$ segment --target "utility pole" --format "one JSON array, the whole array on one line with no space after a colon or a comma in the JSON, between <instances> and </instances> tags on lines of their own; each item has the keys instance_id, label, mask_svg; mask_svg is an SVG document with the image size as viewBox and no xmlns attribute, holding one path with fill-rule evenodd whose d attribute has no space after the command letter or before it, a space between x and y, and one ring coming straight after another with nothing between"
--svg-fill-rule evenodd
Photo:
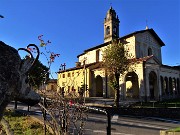
<instances>
[{"instance_id":1,"label":"utility pole","mask_svg":"<svg viewBox=\"0 0 180 135\"><path fill-rule=\"evenodd\" d=\"M86 70L86 62L87 58L85 56L84 59L83 63L84 67L84 103L85 103L86 89L87 82L86 77L87 79Z\"/></svg>"}]
</instances>

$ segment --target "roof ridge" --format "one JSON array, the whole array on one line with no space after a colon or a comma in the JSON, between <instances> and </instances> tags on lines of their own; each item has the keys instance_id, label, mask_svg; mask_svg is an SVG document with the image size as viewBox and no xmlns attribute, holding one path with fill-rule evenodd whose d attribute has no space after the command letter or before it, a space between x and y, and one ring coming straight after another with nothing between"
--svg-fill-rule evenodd
<instances>
[{"instance_id":1,"label":"roof ridge","mask_svg":"<svg viewBox=\"0 0 180 135\"><path fill-rule=\"evenodd\" d=\"M152 28L148 29L142 30L132 32L132 33L126 35L118 38L117 39L121 40L130 36L134 35L135 34L142 33L148 31L154 36L161 46L164 46L165 45L158 35L156 33ZM97 49L101 47L103 47L109 44L111 41L107 42L106 42L98 45L85 50L84 51L84 52L78 55L77 54L77 58L80 58L78 57L84 54L89 51L94 50L92 49Z\"/></svg>"}]
</instances>

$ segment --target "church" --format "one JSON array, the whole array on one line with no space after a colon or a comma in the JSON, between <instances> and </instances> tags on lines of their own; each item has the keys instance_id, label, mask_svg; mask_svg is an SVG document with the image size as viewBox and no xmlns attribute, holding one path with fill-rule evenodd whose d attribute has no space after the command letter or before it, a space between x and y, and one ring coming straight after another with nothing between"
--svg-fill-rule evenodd
<instances>
[{"instance_id":1,"label":"church","mask_svg":"<svg viewBox=\"0 0 180 135\"><path fill-rule=\"evenodd\" d=\"M125 72L121 77L119 81L120 85L120 100L129 100L148 101L153 100L160 101L165 99L169 99L176 98L180 97L180 66L173 66L163 65L162 62L161 47L165 46L164 42L160 38L154 30L147 27L143 30L136 31L122 37L119 37L119 26L120 22L118 17L114 9L112 7L108 10L104 20L104 43L85 50L77 56L78 60L76 63L75 67L67 69L63 68L59 70L58 75L58 79L57 84L58 86L57 91L62 93L63 92L65 96L78 96L83 86L84 88L83 97L94 97L113 98L115 93L113 89L108 85L109 77L106 73L106 70L101 66L103 50L110 44L111 46L112 40L116 39L121 41L125 41L124 47L128 50L129 55L136 59L137 63L133 65L133 70Z\"/></svg>"}]
</instances>

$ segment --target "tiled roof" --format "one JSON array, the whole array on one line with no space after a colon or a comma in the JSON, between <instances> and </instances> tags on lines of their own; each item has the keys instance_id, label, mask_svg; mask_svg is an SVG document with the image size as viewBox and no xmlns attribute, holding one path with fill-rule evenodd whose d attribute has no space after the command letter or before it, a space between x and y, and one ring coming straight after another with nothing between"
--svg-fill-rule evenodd
<instances>
[{"instance_id":1,"label":"tiled roof","mask_svg":"<svg viewBox=\"0 0 180 135\"><path fill-rule=\"evenodd\" d=\"M151 56L146 56L142 58L138 58L130 59L131 62L145 62L152 58L153 58L153 60L157 62L157 63L161 65L160 61L153 55L149 55Z\"/></svg>"},{"instance_id":2,"label":"tiled roof","mask_svg":"<svg viewBox=\"0 0 180 135\"><path fill-rule=\"evenodd\" d=\"M69 71L71 71L84 68L84 65L80 65L82 66L70 68L65 70L58 71L57 73L63 73ZM91 66L96 65L102 62L93 62L95 63L86 64L85 67L87 68Z\"/></svg>"},{"instance_id":3,"label":"tiled roof","mask_svg":"<svg viewBox=\"0 0 180 135\"><path fill-rule=\"evenodd\" d=\"M83 51L85 52L77 56L78 59L80 57L78 56L84 55L86 52L96 49L109 45L111 42L111 41L104 43L96 46L88 49Z\"/></svg>"},{"instance_id":4,"label":"tiled roof","mask_svg":"<svg viewBox=\"0 0 180 135\"><path fill-rule=\"evenodd\" d=\"M180 65L178 66L171 66L167 65L163 65L161 66L166 68L178 70L180 71Z\"/></svg>"},{"instance_id":5,"label":"tiled roof","mask_svg":"<svg viewBox=\"0 0 180 135\"><path fill-rule=\"evenodd\" d=\"M166 45L164 43L156 33L153 29L148 29L144 30L136 31L127 35L120 38L121 39L122 38L124 38L122 39L127 38L139 33L145 33L143 32L149 31L155 38L161 46L162 46Z\"/></svg>"},{"instance_id":6,"label":"tiled roof","mask_svg":"<svg viewBox=\"0 0 180 135\"><path fill-rule=\"evenodd\" d=\"M56 83L57 81L57 79L50 79L50 81L49 79L47 83Z\"/></svg>"},{"instance_id":7,"label":"tiled roof","mask_svg":"<svg viewBox=\"0 0 180 135\"><path fill-rule=\"evenodd\" d=\"M131 62L137 62L146 61L153 57L153 55L149 55L151 56L147 56L142 58L138 58L130 59Z\"/></svg>"}]
</instances>

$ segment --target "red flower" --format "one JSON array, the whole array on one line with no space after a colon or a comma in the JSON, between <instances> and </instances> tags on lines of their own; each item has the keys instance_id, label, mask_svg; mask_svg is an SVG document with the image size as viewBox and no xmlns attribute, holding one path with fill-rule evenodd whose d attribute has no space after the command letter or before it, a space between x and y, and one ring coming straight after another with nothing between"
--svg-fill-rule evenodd
<instances>
[{"instance_id":1,"label":"red flower","mask_svg":"<svg viewBox=\"0 0 180 135\"><path fill-rule=\"evenodd\" d=\"M71 99L69 102L70 107L71 106L73 105L73 101Z\"/></svg>"}]
</instances>

